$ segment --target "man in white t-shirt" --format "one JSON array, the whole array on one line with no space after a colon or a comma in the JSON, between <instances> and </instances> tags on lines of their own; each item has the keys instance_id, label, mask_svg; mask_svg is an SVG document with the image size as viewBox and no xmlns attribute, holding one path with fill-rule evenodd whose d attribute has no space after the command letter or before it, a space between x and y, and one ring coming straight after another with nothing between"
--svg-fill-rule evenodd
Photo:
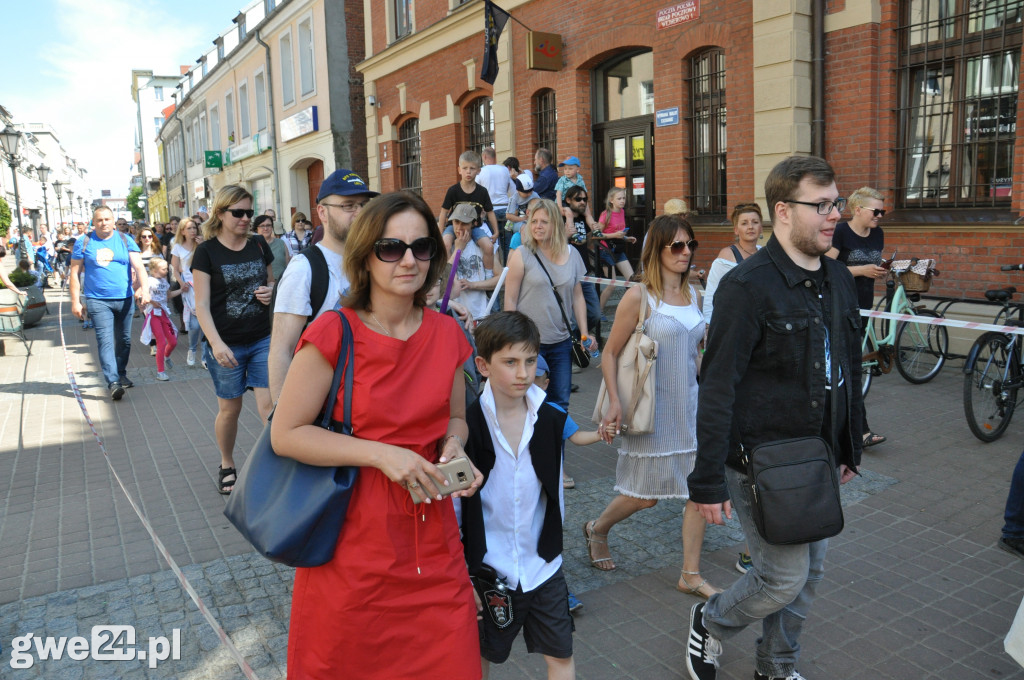
<instances>
[{"instance_id":1,"label":"man in white t-shirt","mask_svg":"<svg viewBox=\"0 0 1024 680\"><path fill-rule=\"evenodd\" d=\"M310 320L326 311L339 308L341 298L348 293L349 283L343 272L343 258L348 231L357 214L368 201L379 194L370 190L362 178L349 169L338 169L323 181L317 199L317 210L321 223L325 226L323 239L314 246L324 255L329 275L326 295L318 310L312 309L311 292L313 285L313 270L305 255L294 254L277 286L270 347L268 361L269 385L272 402L276 403L296 346L302 331Z\"/></svg>"},{"instance_id":2,"label":"man in white t-shirt","mask_svg":"<svg viewBox=\"0 0 1024 680\"><path fill-rule=\"evenodd\" d=\"M498 227L498 237L496 241L501 244L502 262L507 260L508 245L511 234L504 230L506 214L509 203L510 196L515 190L508 168L496 163L496 153L492 147L485 147L481 153L483 165L476 179L477 183L487 189L494 211Z\"/></svg>"}]
</instances>

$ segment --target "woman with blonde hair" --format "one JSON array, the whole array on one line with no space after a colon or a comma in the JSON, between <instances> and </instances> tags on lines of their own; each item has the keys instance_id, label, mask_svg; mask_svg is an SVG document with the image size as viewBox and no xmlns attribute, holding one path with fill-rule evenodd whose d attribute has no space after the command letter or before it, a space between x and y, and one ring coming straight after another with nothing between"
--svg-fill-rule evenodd
<instances>
[{"instance_id":1,"label":"woman with blonde hair","mask_svg":"<svg viewBox=\"0 0 1024 680\"><path fill-rule=\"evenodd\" d=\"M300 252L311 244L313 235L312 226L304 212L295 212L291 218L291 230L283 235L282 238L288 246L290 253L292 257Z\"/></svg>"},{"instance_id":2,"label":"woman with blonde hair","mask_svg":"<svg viewBox=\"0 0 1024 680\"><path fill-rule=\"evenodd\" d=\"M703 309L706 323L710 324L713 311L713 299L721 278L739 263L756 253L761 247L758 243L763 233L762 216L761 209L756 202L737 204L732 211L731 218L736 242L720 250L710 269L705 287Z\"/></svg>"},{"instance_id":3,"label":"woman with blonde hair","mask_svg":"<svg viewBox=\"0 0 1024 680\"><path fill-rule=\"evenodd\" d=\"M283 385L271 431L275 452L315 466L359 465L359 475L332 560L322 566L296 569L288 642L288 677L311 679L357 677L365 680L421 677L477 680L481 672L476 610L452 500L438 495L444 479L435 464L465 456L462 445L468 436L462 363L471 355L471 347L455 320L426 308L427 293L436 284L446 260L442 236L433 213L421 198L406 191L376 197L356 217L347 240L344 268L351 285L342 311L322 313L303 333ZM341 349L343 326L340 313L351 326L354 348L351 436L310 426L324 405ZM482 482L482 475L474 469L473 486L457 496L472 495ZM333 417L340 421L344 415L342 385Z\"/></svg>"},{"instance_id":4,"label":"woman with blonde hair","mask_svg":"<svg viewBox=\"0 0 1024 680\"><path fill-rule=\"evenodd\" d=\"M626 189L619 187L612 187L606 195L605 210L598 217L598 227L607 240L600 240L599 253L601 264L610 271L611 279L616 280L616 269L628 281L633 276L634 272L625 251L625 243L635 243L636 239L627 234L624 210L627 198ZM614 285L607 285L602 292L599 300L601 311L605 307L614 289Z\"/></svg>"},{"instance_id":5,"label":"woman with blonde hair","mask_svg":"<svg viewBox=\"0 0 1024 680\"><path fill-rule=\"evenodd\" d=\"M510 252L505 286L504 311L521 311L537 324L541 338L540 352L549 366L550 385L547 391L549 400L567 411L571 389L571 330L565 326L558 299L552 289L557 290L567 319L575 319L585 342L588 335L586 308L581 283L587 269L579 253L568 245L568 233L575 230L572 222L567 225L555 201L544 199L532 202L525 227L521 229L522 247Z\"/></svg>"},{"instance_id":6,"label":"woman with blonde hair","mask_svg":"<svg viewBox=\"0 0 1024 680\"><path fill-rule=\"evenodd\" d=\"M265 421L271 410L267 368L270 333L270 304L274 280L271 265L273 254L262 237L250 234L253 196L245 189L236 185L228 185L218 190L208 219L203 224L204 241L195 248L191 263L197 316L208 343L204 356L218 399L218 412L215 423L216 437L221 457L218 485L220 494L229 494L237 478L233 457L238 418L246 388L252 388L260 415Z\"/></svg>"},{"instance_id":7,"label":"woman with blonde hair","mask_svg":"<svg viewBox=\"0 0 1024 680\"><path fill-rule=\"evenodd\" d=\"M203 340L203 335L196 311L196 304L191 267L196 248L201 240L198 234L199 230L194 219L186 218L180 222L170 250L172 270L182 289L181 299L183 303L183 323L188 332L189 347L186 359L187 366L195 366L197 353L201 360L203 367L207 367L200 344Z\"/></svg>"},{"instance_id":8,"label":"woman with blonde hair","mask_svg":"<svg viewBox=\"0 0 1024 680\"><path fill-rule=\"evenodd\" d=\"M583 529L592 565L600 571L616 569L608 549L608 534L615 525L640 510L654 506L660 499L677 498L687 499L682 525L683 567L676 589L706 599L717 590L701 578L699 565L706 520L688 500L687 478L695 462L698 358L705 325L695 289L689 281L690 265L698 245L690 224L680 215L661 215L652 222L642 257L643 265L642 284L628 289L618 305L601 366L606 385L617 385L617 359L636 326L642 304L648 305L644 332L659 343L655 377L657 390L653 433L644 434L623 433L616 471L616 496L597 519L585 523ZM598 429L608 444L621 429L622 405L616 390L608 390L609 407Z\"/></svg>"}]
</instances>

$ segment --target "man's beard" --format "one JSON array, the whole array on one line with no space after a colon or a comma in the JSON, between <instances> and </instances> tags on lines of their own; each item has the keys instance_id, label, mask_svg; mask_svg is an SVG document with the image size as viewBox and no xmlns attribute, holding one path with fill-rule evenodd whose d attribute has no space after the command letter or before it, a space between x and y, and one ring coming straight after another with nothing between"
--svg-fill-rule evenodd
<instances>
[{"instance_id":1,"label":"man's beard","mask_svg":"<svg viewBox=\"0 0 1024 680\"><path fill-rule=\"evenodd\" d=\"M349 232L349 225L344 227L337 224L333 220L330 212L328 210L326 222L324 224L325 231L331 234L334 239L341 243L345 243Z\"/></svg>"}]
</instances>

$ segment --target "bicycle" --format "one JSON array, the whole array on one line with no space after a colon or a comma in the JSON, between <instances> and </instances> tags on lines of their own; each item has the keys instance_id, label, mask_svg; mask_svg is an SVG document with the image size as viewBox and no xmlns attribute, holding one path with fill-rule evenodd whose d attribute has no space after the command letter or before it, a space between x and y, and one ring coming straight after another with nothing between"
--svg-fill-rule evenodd
<instances>
[{"instance_id":1,"label":"bicycle","mask_svg":"<svg viewBox=\"0 0 1024 680\"><path fill-rule=\"evenodd\" d=\"M964 365L964 408L968 425L975 436L986 444L1000 438L1007 428L1013 415L1017 402L1018 391L1024 383L1022 365L1021 335L990 331L980 336L971 347ZM1011 287L986 291L985 296L988 300L1001 303L1003 308L996 317L1005 326L1024 326L1024 306L1011 300L1017 289ZM1024 264L1000 266L1000 271L1024 271ZM1016 318L1010 318L1016 312Z\"/></svg>"},{"instance_id":2,"label":"bicycle","mask_svg":"<svg viewBox=\"0 0 1024 680\"><path fill-rule=\"evenodd\" d=\"M894 363L899 373L910 383L922 384L934 378L944 365L950 347L946 327L903 321L891 325L885 319L880 327L884 335L879 339L874 323L865 323L866 329L862 343L862 394L866 396L874 376L889 373ZM933 318L943 318L941 314L922 305L912 304L920 302L920 293L927 291L930 281L939 272L930 266L933 260L912 259L896 261L890 258L881 265L889 269L886 296L883 301L887 312Z\"/></svg>"}]
</instances>

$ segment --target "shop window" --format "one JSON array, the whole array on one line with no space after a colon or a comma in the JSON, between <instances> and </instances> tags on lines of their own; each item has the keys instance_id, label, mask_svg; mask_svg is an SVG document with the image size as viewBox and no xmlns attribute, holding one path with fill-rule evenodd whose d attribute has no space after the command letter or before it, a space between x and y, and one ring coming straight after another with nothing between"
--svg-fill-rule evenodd
<instances>
[{"instance_id":1,"label":"shop window","mask_svg":"<svg viewBox=\"0 0 1024 680\"><path fill-rule=\"evenodd\" d=\"M533 97L533 111L535 135L535 148L545 148L550 150L553 158L558 159L557 146L557 115L555 90L545 89Z\"/></svg>"},{"instance_id":2,"label":"shop window","mask_svg":"<svg viewBox=\"0 0 1024 680\"><path fill-rule=\"evenodd\" d=\"M628 55L610 62L599 69L596 82L597 96L602 105L595 110L596 122L607 122L644 115L652 115L654 111L654 71L653 52L647 51L638 54Z\"/></svg>"},{"instance_id":3,"label":"shop window","mask_svg":"<svg viewBox=\"0 0 1024 680\"><path fill-rule=\"evenodd\" d=\"M688 160L690 166L691 188L690 204L693 209L703 214L724 214L726 210L726 151L727 147L726 106L726 76L724 51L719 48L712 48L694 55L690 60L689 88L690 108L689 122L691 155Z\"/></svg>"},{"instance_id":4,"label":"shop window","mask_svg":"<svg viewBox=\"0 0 1024 680\"><path fill-rule=\"evenodd\" d=\"M398 144L401 188L418 194L422 193L421 166L420 137L417 119L410 119L402 124L399 128L399 135Z\"/></svg>"},{"instance_id":5,"label":"shop window","mask_svg":"<svg viewBox=\"0 0 1024 680\"><path fill-rule=\"evenodd\" d=\"M464 116L465 124L465 136L466 148L480 154L485 146L493 146L494 138L494 121L491 98L483 97L474 100L466 107Z\"/></svg>"},{"instance_id":6,"label":"shop window","mask_svg":"<svg viewBox=\"0 0 1024 680\"><path fill-rule=\"evenodd\" d=\"M899 70L897 200L903 207L989 207L1008 204L1011 199L1024 0L903 0L899 36Z\"/></svg>"}]
</instances>

